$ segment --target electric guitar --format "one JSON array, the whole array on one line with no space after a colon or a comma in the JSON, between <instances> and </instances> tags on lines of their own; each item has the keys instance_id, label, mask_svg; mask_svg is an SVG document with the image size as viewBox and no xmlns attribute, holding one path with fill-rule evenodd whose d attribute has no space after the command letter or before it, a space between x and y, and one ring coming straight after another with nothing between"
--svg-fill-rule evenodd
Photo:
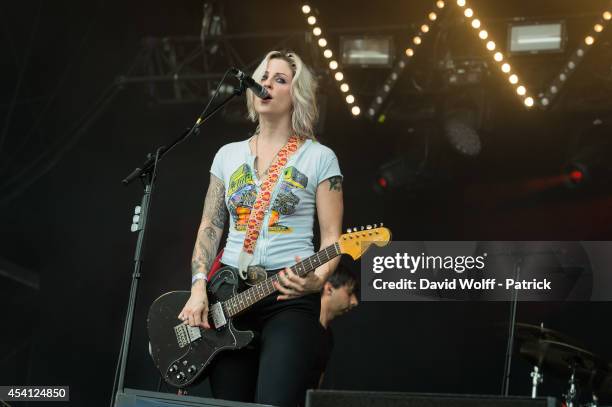
<instances>
[{"instance_id":1,"label":"electric guitar","mask_svg":"<svg viewBox=\"0 0 612 407\"><path fill-rule=\"evenodd\" d=\"M272 282L278 281L278 276L274 275L251 287L238 292L239 280L236 269L229 267L223 267L216 272L207 284L207 291L210 304L208 318L211 328L192 327L179 320L178 316L190 296L190 291L175 291L164 294L154 301L149 310L147 324L150 342L150 352L156 366L167 383L180 388L190 385L200 376L219 352L243 348L254 338L254 332L237 330L233 324L233 318L246 310L261 299L277 291ZM334 244L292 266L291 270L302 277L321 265L342 254L349 254L355 261L373 244L380 246L386 245L391 239L391 231L381 225L377 226L350 230Z\"/></svg>"}]
</instances>

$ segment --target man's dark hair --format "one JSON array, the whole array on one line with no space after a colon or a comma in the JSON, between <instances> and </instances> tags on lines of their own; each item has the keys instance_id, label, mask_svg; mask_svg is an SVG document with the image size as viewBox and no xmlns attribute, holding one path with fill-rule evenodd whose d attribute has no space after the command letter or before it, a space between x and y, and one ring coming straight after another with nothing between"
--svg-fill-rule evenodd
<instances>
[{"instance_id":1,"label":"man's dark hair","mask_svg":"<svg viewBox=\"0 0 612 407\"><path fill-rule=\"evenodd\" d=\"M340 263L332 275L326 280L335 288L339 288L343 286L348 285L353 287L353 292L358 294L359 286L359 282L354 274L345 266Z\"/></svg>"}]
</instances>

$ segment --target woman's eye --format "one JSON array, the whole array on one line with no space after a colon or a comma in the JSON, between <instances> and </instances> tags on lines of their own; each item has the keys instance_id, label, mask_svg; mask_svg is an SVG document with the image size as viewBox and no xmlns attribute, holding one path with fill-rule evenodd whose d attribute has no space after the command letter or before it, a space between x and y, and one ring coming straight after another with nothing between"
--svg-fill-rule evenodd
<instances>
[{"instance_id":1,"label":"woman's eye","mask_svg":"<svg viewBox=\"0 0 612 407\"><path fill-rule=\"evenodd\" d=\"M285 80L282 78L277 78L277 82L280 83L285 83Z\"/></svg>"}]
</instances>

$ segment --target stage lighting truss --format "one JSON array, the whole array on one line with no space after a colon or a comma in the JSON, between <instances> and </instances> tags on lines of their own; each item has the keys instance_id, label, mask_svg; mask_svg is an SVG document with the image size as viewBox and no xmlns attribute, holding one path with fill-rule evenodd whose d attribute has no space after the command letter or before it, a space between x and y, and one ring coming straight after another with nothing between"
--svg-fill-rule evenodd
<instances>
[{"instance_id":1,"label":"stage lighting truss","mask_svg":"<svg viewBox=\"0 0 612 407\"><path fill-rule=\"evenodd\" d=\"M410 41L403 54L399 58L388 77L383 84L378 90L367 111L367 117L371 119L378 118L378 122L383 122L385 118L379 115L380 110L401 75L409 63L413 58L417 50L422 44L428 34L439 20L441 14L446 5L444 0L437 0L434 7L428 14L425 21L420 25L417 33L411 37Z\"/></svg>"},{"instance_id":2,"label":"stage lighting truss","mask_svg":"<svg viewBox=\"0 0 612 407\"><path fill-rule=\"evenodd\" d=\"M516 93L521 99L524 105L528 108L534 107L535 102L533 97L524 83L506 59L505 55L500 51L497 44L490 35L482 21L478 17L476 12L468 4L466 0L456 0L456 5L461 9L467 23L470 27L478 36L487 52L511 85L513 86Z\"/></svg>"},{"instance_id":3,"label":"stage lighting truss","mask_svg":"<svg viewBox=\"0 0 612 407\"><path fill-rule=\"evenodd\" d=\"M570 77L571 77L587 54L593 47L597 43L603 32L609 25L612 18L612 2L610 2L607 10L603 12L599 18L595 22L591 30L586 34L584 38L572 53L558 74L553 79L551 83L541 94L538 101L540 105L545 108L550 106Z\"/></svg>"},{"instance_id":4,"label":"stage lighting truss","mask_svg":"<svg viewBox=\"0 0 612 407\"><path fill-rule=\"evenodd\" d=\"M491 36L473 8L468 5L468 0L447 0L454 3L462 12L470 29L474 31L482 42L484 48L506 78L525 107L529 109L535 106L544 109L549 106L572 74L609 25L612 18L612 0L607 8L596 21L579 46L572 53L569 59L549 86L535 98L532 93L509 62L498 45ZM439 18L441 13L447 4L442 0L436 0L434 9L428 13L426 21L420 26L417 34L412 37L409 44L369 106L366 116L371 119L378 118L380 122L384 121L384 116L378 117L380 110L401 75ZM325 58L328 62L329 69L338 85L351 112L355 116L360 116L361 110L354 95L350 93L350 87L348 82L324 35L316 14L310 5L304 4L301 9L312 32Z\"/></svg>"},{"instance_id":5,"label":"stage lighting truss","mask_svg":"<svg viewBox=\"0 0 612 407\"><path fill-rule=\"evenodd\" d=\"M541 108L547 108L587 53L600 36L609 23L612 18L612 2L609 3L608 8L595 23L592 29L585 37L582 43L571 55L568 61L560 72L544 92L540 94L536 100L507 60L505 55L499 50L497 45L491 37L481 21L477 16L474 10L468 6L467 0L456 0L456 4L462 11L466 21L477 34L489 54L506 77L509 83L513 86L516 93L526 107L531 108L536 105Z\"/></svg>"},{"instance_id":6,"label":"stage lighting truss","mask_svg":"<svg viewBox=\"0 0 612 407\"><path fill-rule=\"evenodd\" d=\"M361 114L361 109L355 97L350 91L350 87L347 79L339 62L339 58L335 57L330 45L324 35L324 33L317 14L313 8L309 4L305 4L300 8L306 19L308 25L311 30L317 44L320 48L325 61L327 61L329 69L342 94L345 101L353 116L357 117Z\"/></svg>"}]
</instances>

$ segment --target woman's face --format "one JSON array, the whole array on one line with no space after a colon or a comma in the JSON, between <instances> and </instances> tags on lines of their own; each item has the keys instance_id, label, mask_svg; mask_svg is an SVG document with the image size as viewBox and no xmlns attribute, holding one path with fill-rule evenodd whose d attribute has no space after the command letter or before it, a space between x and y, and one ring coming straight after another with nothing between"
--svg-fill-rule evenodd
<instances>
[{"instance_id":1,"label":"woman's face","mask_svg":"<svg viewBox=\"0 0 612 407\"><path fill-rule=\"evenodd\" d=\"M261 80L261 84L267 89L271 98L265 100L255 97L254 106L256 112L260 115L280 116L290 114L292 107L291 82L293 78L293 74L289 64L285 60L276 58L269 60L266 70Z\"/></svg>"}]
</instances>

